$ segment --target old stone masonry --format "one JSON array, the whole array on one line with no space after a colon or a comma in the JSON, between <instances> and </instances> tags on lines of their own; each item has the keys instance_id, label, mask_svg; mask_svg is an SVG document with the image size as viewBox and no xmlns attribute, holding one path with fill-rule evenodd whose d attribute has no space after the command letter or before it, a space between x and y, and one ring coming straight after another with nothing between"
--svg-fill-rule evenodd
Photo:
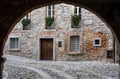
<instances>
[{"instance_id":1,"label":"old stone masonry","mask_svg":"<svg viewBox=\"0 0 120 79\"><path fill-rule=\"evenodd\" d=\"M113 57L112 53L113 49L113 37L110 30L103 21L99 19L96 15L89 11L83 8L77 6L65 4L61 3L61 4L52 5L40 8L34 10L29 13L18 22L10 34L4 48L4 53L23 57L30 58L38 60L47 60L66 61L96 61L113 62ZM49 72L49 70L43 69L41 70L48 72ZM117 58L117 54L115 54L116 56L116 61L118 60ZM110 52L107 51L112 51Z\"/></svg>"}]
</instances>

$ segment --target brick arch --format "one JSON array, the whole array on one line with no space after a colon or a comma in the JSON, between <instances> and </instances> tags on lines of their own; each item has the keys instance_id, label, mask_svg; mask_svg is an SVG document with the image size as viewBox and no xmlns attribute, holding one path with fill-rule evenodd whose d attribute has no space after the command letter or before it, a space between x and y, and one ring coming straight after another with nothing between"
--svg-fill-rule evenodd
<instances>
[{"instance_id":1,"label":"brick arch","mask_svg":"<svg viewBox=\"0 0 120 79\"><path fill-rule=\"evenodd\" d=\"M111 30L113 34L116 39L118 38L117 43L119 43L120 41L120 21L119 23L120 19L120 8L118 7L120 7L119 3L120 5L120 0L105 0L107 1L103 0L56 0L58 1L54 0L8 0L10 1L6 0L0 0L0 12L1 10L0 15L0 66L1 64L0 71L0 79L2 79L2 67L4 60L5 59L2 59L3 52L4 46L4 45L9 34L17 22L25 15L29 12L37 8L39 8L47 5L59 3L65 3L79 5L89 10L94 13L106 23Z\"/></svg>"}]
</instances>

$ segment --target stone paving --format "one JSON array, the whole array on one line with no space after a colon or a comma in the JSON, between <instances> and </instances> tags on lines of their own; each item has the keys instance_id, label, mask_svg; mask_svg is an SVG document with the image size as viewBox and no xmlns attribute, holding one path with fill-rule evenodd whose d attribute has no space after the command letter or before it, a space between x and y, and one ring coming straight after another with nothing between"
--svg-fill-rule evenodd
<instances>
[{"instance_id":1,"label":"stone paving","mask_svg":"<svg viewBox=\"0 0 120 79\"><path fill-rule=\"evenodd\" d=\"M85 61L81 62L75 61L38 61L33 59L29 59L16 56L10 55L5 55L3 56L7 58L7 60L4 67L4 73L3 75L4 79L119 79L118 76L119 72L118 74L119 67L118 64L111 63L99 62L94 61L92 62Z\"/></svg>"}]
</instances>

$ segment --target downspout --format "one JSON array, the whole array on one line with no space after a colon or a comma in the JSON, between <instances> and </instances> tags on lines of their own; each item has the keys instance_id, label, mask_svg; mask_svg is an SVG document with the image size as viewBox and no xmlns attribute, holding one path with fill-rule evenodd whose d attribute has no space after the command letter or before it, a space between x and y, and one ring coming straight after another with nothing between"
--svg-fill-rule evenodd
<instances>
[{"instance_id":1,"label":"downspout","mask_svg":"<svg viewBox=\"0 0 120 79\"><path fill-rule=\"evenodd\" d=\"M114 60L113 60L115 64L117 60L117 55L116 57L117 53L117 45L115 39L113 37L113 54L114 58L113 56Z\"/></svg>"},{"instance_id":2,"label":"downspout","mask_svg":"<svg viewBox=\"0 0 120 79\"><path fill-rule=\"evenodd\" d=\"M85 44L85 34L84 33L85 29L83 24L82 27L82 54L85 55L86 55Z\"/></svg>"}]
</instances>

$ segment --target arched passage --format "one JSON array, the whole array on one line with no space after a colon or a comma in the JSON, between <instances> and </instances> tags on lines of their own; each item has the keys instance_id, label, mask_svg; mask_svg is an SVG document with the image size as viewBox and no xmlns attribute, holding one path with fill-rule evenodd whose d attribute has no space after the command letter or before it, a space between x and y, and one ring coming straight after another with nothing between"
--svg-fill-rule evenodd
<instances>
[{"instance_id":1,"label":"arched passage","mask_svg":"<svg viewBox=\"0 0 120 79\"><path fill-rule=\"evenodd\" d=\"M58 3L60 4L54 4L54 8L51 12L51 9L50 12L52 13L48 13L48 8L47 6L35 9L31 12L27 14L27 18L31 21L29 29L26 29L30 32L29 33L22 28L23 27L21 22L24 20L18 22L14 29L13 29L11 34L10 34L8 39L6 43L8 44L4 47L4 53L16 55L25 57L32 58L39 60L41 56L41 52L42 53L46 51L47 54L47 48L46 46L48 45L42 45L47 43L42 43L45 42L50 41L50 39L53 40L53 44L54 43L51 49L54 48L53 53L51 57L54 57L50 60L68 60L70 61L75 60L79 61L83 60L88 61L93 60L97 60L101 61L104 60L108 61L106 59L102 59L107 57L105 52L107 52L107 50L113 50L113 45L110 44L110 46L107 45L107 42L110 38L112 42L112 35L106 24L102 21L94 14L81 6L78 8L77 6L77 14L81 19L80 23L77 28L73 26L70 25L72 25L71 22L72 18L71 15L73 16L75 15L74 11L76 10L76 6L63 3ZM48 14L51 14L48 16L54 16L54 22L51 28L48 27L47 29L45 20ZM20 39L18 47L16 50L10 49L10 44L13 37L14 40L15 36L18 40ZM72 49L70 39L72 39L72 37L78 39L79 41L78 40L77 52L73 47ZM93 40L99 38L98 40L102 40L102 44L97 47L93 45ZM61 47L58 47L57 45L59 41L61 43ZM86 54L87 56L83 58L83 54ZM42 46L46 49L41 48ZM33 46L33 43L36 43L36 45L34 44ZM112 60L111 62L114 60L111 59L109 60ZM54 10L54 13L52 12ZM44 56L46 55L42 54ZM25 16L24 19L26 18ZM39 42L38 40L39 37ZM79 13L78 11L79 9ZM26 38L26 42L25 40ZM66 55L65 53L66 51Z\"/></svg>"},{"instance_id":2,"label":"arched passage","mask_svg":"<svg viewBox=\"0 0 120 79\"><path fill-rule=\"evenodd\" d=\"M39 2L35 1L31 2L33 1L23 1L19 2L21 1L16 2L18 1L13 1L12 5L11 3L8 3L7 6L8 8L10 5L10 9L5 9L5 11L10 11L9 14L5 13L9 16L6 16L6 18L4 17L2 21L1 22L1 26L5 27L7 27L2 29L1 34L4 36L0 38L3 39L1 38L5 39L0 41L2 42L3 40L3 43L1 43L2 48L1 46L2 50L4 45L4 44L9 33L17 22L26 14L32 10L36 8L51 4L59 3L62 2L72 4L79 5L83 6L91 11L97 15L102 19L103 17L105 23L105 19L110 26L112 26L109 28L113 28L111 30L113 29L114 31L115 29L115 33L118 37L117 33L118 35L118 32L116 32L117 31L114 27L114 26L118 27L117 24L117 22L113 27L113 23L111 21L113 20L112 15L113 17L113 13L109 14L109 16L108 16L104 16L108 14L107 13L106 11L109 10L112 10L109 3L109 5L107 5L107 7L104 7L105 5L102 4L102 2L94 3L96 2L82 1L78 2L72 1L64 1L60 0L62 1L51 1L53 2L49 1L37 1ZM104 10L103 7L106 9L108 9L104 11L102 11L102 9ZM110 17L108 18L112 20L109 20L108 21L107 17ZM2 31L5 31L3 30L8 30L4 32L4 34ZM18 8L13 8L16 6ZM8 18L10 19L5 19ZM101 3L101 5L99 4ZM3 21L5 22L2 22Z\"/></svg>"},{"instance_id":3,"label":"arched passage","mask_svg":"<svg viewBox=\"0 0 120 79\"><path fill-rule=\"evenodd\" d=\"M0 22L1 23L0 26L2 27L0 32L1 34L0 45L1 53L0 53L2 58L2 53L4 44L7 38L7 37L14 26L23 16L33 9L38 8L36 7L41 7L46 5L58 3L62 2L67 3L78 5L80 5L80 4L87 8L88 7L90 11L91 8L91 11L99 15L105 20L106 20L109 25L110 25L112 29L111 30L113 29L113 35L115 31L115 33L117 37L118 38L119 38L119 20L118 22L119 17L118 18L114 16L119 16L119 14L120 13L116 13L114 12L120 9L115 7L119 7L119 3L118 2L120 1L114 1L115 5L111 5L112 3L112 1L109 1L106 7L106 2L101 1L95 2L97 1L74 1L68 0L70 1L65 1L59 0L61 1L55 1L53 0L52 2L48 0L46 2L45 0L41 1L37 0L38 1L26 1L28 0L24 1L25 0L21 1L14 1L14 0L10 2L4 1L0 2L2 3L6 3L1 7L1 9L3 12L1 14L1 18L2 18ZM112 11L108 16L108 11L109 13L112 9ZM116 29L117 27L118 29Z\"/></svg>"}]
</instances>

